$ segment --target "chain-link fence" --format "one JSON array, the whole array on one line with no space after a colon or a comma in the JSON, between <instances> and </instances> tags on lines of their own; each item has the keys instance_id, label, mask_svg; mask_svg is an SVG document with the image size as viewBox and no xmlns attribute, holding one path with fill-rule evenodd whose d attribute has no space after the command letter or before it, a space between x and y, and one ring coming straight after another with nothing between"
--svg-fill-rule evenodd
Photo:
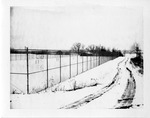
<instances>
[{"instance_id":1,"label":"chain-link fence","mask_svg":"<svg viewBox=\"0 0 150 118\"><path fill-rule=\"evenodd\" d=\"M10 56L10 69L11 67L10 74L10 82L11 93L27 93L27 94L31 93L35 93L53 86L54 85L64 81L84 72L88 70L98 66L104 63L117 57L118 56L106 56L90 55L82 56L75 53L70 53L66 55L62 54L57 55L55 54L33 54L29 53L27 48L26 53L11 53Z\"/></svg>"}]
</instances>

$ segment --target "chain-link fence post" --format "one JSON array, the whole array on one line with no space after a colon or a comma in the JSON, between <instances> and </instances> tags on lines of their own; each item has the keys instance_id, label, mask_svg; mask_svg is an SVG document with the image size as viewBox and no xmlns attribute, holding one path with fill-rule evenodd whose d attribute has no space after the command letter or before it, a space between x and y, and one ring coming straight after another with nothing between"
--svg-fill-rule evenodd
<instances>
[{"instance_id":1,"label":"chain-link fence post","mask_svg":"<svg viewBox=\"0 0 150 118\"><path fill-rule=\"evenodd\" d=\"M47 57L46 59L47 61L46 65L47 63L47 89L49 85L48 80L48 52L47 50L47 56L46 54Z\"/></svg>"},{"instance_id":2,"label":"chain-link fence post","mask_svg":"<svg viewBox=\"0 0 150 118\"><path fill-rule=\"evenodd\" d=\"M90 57L90 70L91 68L91 55Z\"/></svg>"},{"instance_id":3,"label":"chain-link fence post","mask_svg":"<svg viewBox=\"0 0 150 118\"><path fill-rule=\"evenodd\" d=\"M28 47L26 48L27 60L26 58L27 62L27 94L29 94L29 62L28 58L29 60L28 53Z\"/></svg>"},{"instance_id":4,"label":"chain-link fence post","mask_svg":"<svg viewBox=\"0 0 150 118\"><path fill-rule=\"evenodd\" d=\"M88 55L87 57L87 71L88 69Z\"/></svg>"},{"instance_id":5,"label":"chain-link fence post","mask_svg":"<svg viewBox=\"0 0 150 118\"><path fill-rule=\"evenodd\" d=\"M83 55L82 57L82 73L83 71Z\"/></svg>"},{"instance_id":6,"label":"chain-link fence post","mask_svg":"<svg viewBox=\"0 0 150 118\"><path fill-rule=\"evenodd\" d=\"M97 66L97 52L96 54L96 68Z\"/></svg>"},{"instance_id":7,"label":"chain-link fence post","mask_svg":"<svg viewBox=\"0 0 150 118\"><path fill-rule=\"evenodd\" d=\"M70 76L71 79L71 51L70 54L70 60L69 58L70 62L69 60L70 68L69 70Z\"/></svg>"},{"instance_id":8,"label":"chain-link fence post","mask_svg":"<svg viewBox=\"0 0 150 118\"><path fill-rule=\"evenodd\" d=\"M61 53L60 55L60 83L61 81Z\"/></svg>"},{"instance_id":9,"label":"chain-link fence post","mask_svg":"<svg viewBox=\"0 0 150 118\"><path fill-rule=\"evenodd\" d=\"M78 74L78 53L77 55L77 76Z\"/></svg>"}]
</instances>

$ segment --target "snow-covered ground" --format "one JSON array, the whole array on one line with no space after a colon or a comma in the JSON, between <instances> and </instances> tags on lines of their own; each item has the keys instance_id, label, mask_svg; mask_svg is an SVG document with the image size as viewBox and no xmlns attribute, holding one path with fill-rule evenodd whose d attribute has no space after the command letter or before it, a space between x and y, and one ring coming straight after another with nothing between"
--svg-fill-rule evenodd
<instances>
[{"instance_id":1,"label":"snow-covered ground","mask_svg":"<svg viewBox=\"0 0 150 118\"><path fill-rule=\"evenodd\" d=\"M126 56L128 57L120 57L108 62L90 70L79 75L54 86L46 90L39 93L26 95L28 94L11 94L10 97L11 101L10 102L10 107L15 109L18 108L25 109L30 108L41 109L45 108L56 109L87 109L108 108L112 109L119 108L138 108L142 106L143 104L143 80L142 75L138 73L138 68L137 68L131 63L130 62L130 56Z\"/></svg>"},{"instance_id":2,"label":"snow-covered ground","mask_svg":"<svg viewBox=\"0 0 150 118\"><path fill-rule=\"evenodd\" d=\"M100 58L95 56L78 56L78 69L77 68L77 55L71 55L71 68L70 65L70 56L68 55L61 55L61 81L60 79L60 55L48 55L48 69L49 67L48 76L48 83L49 87L59 83L60 81L62 82L70 78L70 76L72 77L78 75L76 74L81 74L81 73L86 71L97 66L99 62L99 58L100 60L100 64L102 64L112 59L112 57L104 56L100 56ZM47 59L46 55L39 55L29 54L29 79L29 92L31 93L35 93L44 89L47 87ZM10 69L11 73L19 73L17 74L11 74L10 77L10 84L11 84L10 88L10 93L26 93L27 91L27 74L26 76L27 70L27 64L26 55L24 54L11 54ZM37 72L39 73L34 73L33 75L33 72ZM23 74L18 74L20 73L25 73ZM70 71L70 67L71 69L71 74Z\"/></svg>"}]
</instances>

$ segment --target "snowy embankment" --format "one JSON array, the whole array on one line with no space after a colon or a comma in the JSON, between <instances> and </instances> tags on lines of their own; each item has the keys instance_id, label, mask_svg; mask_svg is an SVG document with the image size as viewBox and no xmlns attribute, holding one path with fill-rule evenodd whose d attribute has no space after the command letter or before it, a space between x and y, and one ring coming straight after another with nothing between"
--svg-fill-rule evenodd
<instances>
[{"instance_id":1,"label":"snowy embankment","mask_svg":"<svg viewBox=\"0 0 150 118\"><path fill-rule=\"evenodd\" d=\"M69 80L63 82L52 87L51 89L53 92L58 91L70 91L79 89L87 87L95 86L98 85L105 86L112 81L113 78L117 72L117 66L118 62L119 62L124 58L118 58L118 59L111 61L109 61L109 62L97 67L90 70L79 75L74 77Z\"/></svg>"},{"instance_id":2,"label":"snowy embankment","mask_svg":"<svg viewBox=\"0 0 150 118\"><path fill-rule=\"evenodd\" d=\"M133 100L134 106L141 103L142 99L139 100L139 96L141 95L142 91L139 89L143 88L139 84L142 80L138 74L136 70L130 62L130 59L125 57L120 57L116 59L108 62L90 70L70 79L63 82L37 94L33 94L25 95L21 94L15 95L17 94L11 94L11 108L46 108L57 109L61 108L62 109L79 108L84 109L84 108L88 109L93 108L123 108L126 106L131 106ZM136 88L135 85L135 81L136 81ZM135 90L140 90L140 91L135 92L137 91ZM139 80L135 80L136 78ZM130 99L126 98L130 97Z\"/></svg>"}]
</instances>

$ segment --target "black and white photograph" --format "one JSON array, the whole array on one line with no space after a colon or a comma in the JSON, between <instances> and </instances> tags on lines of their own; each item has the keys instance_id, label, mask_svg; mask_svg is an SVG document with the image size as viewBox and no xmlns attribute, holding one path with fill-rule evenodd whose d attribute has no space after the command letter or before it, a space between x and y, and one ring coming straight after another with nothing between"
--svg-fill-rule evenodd
<instances>
[{"instance_id":1,"label":"black and white photograph","mask_svg":"<svg viewBox=\"0 0 150 118\"><path fill-rule=\"evenodd\" d=\"M141 8L136 8L101 6L74 6L52 7L11 7L10 10L10 109L35 109L39 108L58 109L136 109L143 108L143 60L143 16Z\"/></svg>"},{"instance_id":2,"label":"black and white photograph","mask_svg":"<svg viewBox=\"0 0 150 118\"><path fill-rule=\"evenodd\" d=\"M57 1L50 0L40 1L42 0L20 1L16 0L2 2L3 6L2 35L1 56L1 77L3 82L0 82L3 93L3 101L1 106L4 108L3 112L3 116L8 117L42 117L121 117L148 117L149 101L149 80L150 76L149 69L149 62L150 58L149 54L150 22L150 2L146 1L122 0L121 1L115 0L75 0L77 1L69 0L55 0Z\"/></svg>"}]
</instances>

